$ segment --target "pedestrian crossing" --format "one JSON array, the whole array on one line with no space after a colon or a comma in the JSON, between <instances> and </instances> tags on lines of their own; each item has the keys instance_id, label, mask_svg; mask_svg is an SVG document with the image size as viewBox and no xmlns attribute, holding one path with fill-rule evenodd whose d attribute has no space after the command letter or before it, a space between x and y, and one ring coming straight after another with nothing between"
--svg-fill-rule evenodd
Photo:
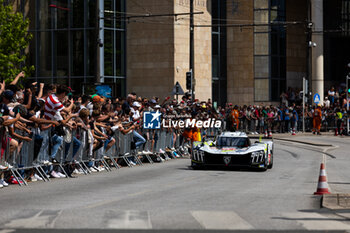
<instances>
[{"instance_id":1,"label":"pedestrian crossing","mask_svg":"<svg viewBox=\"0 0 350 233\"><path fill-rule=\"evenodd\" d=\"M245 230L254 229L254 227L247 222L234 212L230 211L192 211L191 213L194 218L199 222L202 227L206 229L229 230Z\"/></svg>"},{"instance_id":2,"label":"pedestrian crossing","mask_svg":"<svg viewBox=\"0 0 350 233\"><path fill-rule=\"evenodd\" d=\"M161 214L152 211L138 210L106 210L103 215L96 215L96 221L92 226L101 229L134 229L138 230L157 229L181 229L184 227L183 222L184 218L186 219L186 228L191 229L226 230L288 230L292 229L317 230L350 230L350 222L346 219L340 217L329 213L305 212L284 213L280 216L268 217L269 221L266 225L257 225L257 221L261 223L261 219L251 218L247 219L242 217L237 212L233 211L196 210L180 213L183 218L175 218L169 219L165 217L161 219ZM53 229L58 228L91 228L91 226L82 224L77 226L74 220L74 225L70 226L67 220L72 220L73 214L79 218L75 213L71 213L60 210L54 211L42 211L32 212L30 216L9 220L5 222L0 222L4 229L25 228L29 229L38 228L49 228ZM67 222L63 227L62 222ZM100 221L100 225L95 223Z\"/></svg>"},{"instance_id":3,"label":"pedestrian crossing","mask_svg":"<svg viewBox=\"0 0 350 233\"><path fill-rule=\"evenodd\" d=\"M120 212L112 211L111 211L106 215L111 217L108 219L107 224L107 228L114 229L152 229L152 226L149 212L147 211L142 211L129 210Z\"/></svg>"},{"instance_id":4,"label":"pedestrian crossing","mask_svg":"<svg viewBox=\"0 0 350 233\"><path fill-rule=\"evenodd\" d=\"M299 224L304 228L308 230L350 230L350 222L348 219L340 218L334 215L330 216L326 216L322 214L318 213L312 213L314 212L309 213L305 212L306 213L292 213L284 214L284 215L287 219L296 221Z\"/></svg>"}]
</instances>

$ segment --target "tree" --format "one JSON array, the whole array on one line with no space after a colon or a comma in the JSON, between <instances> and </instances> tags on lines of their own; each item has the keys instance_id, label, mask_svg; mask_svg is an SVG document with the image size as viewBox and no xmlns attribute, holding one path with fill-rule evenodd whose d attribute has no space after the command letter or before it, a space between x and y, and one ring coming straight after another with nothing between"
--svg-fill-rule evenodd
<instances>
[{"instance_id":1,"label":"tree","mask_svg":"<svg viewBox=\"0 0 350 233\"><path fill-rule=\"evenodd\" d=\"M29 21L28 19L24 19L22 14L14 12L12 6L4 4L4 0L0 0L0 78L3 78L7 83L12 81L16 76L19 73L23 70L28 75L34 70L34 66L25 66L24 63L26 59L26 55L24 51L28 46L30 41L32 38L32 34L28 32Z\"/></svg>"}]
</instances>

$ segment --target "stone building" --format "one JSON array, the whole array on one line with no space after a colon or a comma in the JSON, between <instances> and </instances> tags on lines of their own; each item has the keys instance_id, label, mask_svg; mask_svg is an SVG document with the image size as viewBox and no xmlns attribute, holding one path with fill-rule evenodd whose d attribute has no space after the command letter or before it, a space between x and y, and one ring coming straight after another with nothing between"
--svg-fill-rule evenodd
<instances>
[{"instance_id":1,"label":"stone building","mask_svg":"<svg viewBox=\"0 0 350 233\"><path fill-rule=\"evenodd\" d=\"M348 69L350 47L349 38L350 12L350 0L344 0L162 0L52 0L48 1L34 0L8 0L7 3L14 5L16 11L22 12L31 22L29 30L35 36L27 51L30 55L28 61L37 68L30 78L45 83L64 83L71 86L79 92L92 93L96 84L111 86L113 96L124 96L130 91L146 97L156 96L163 97L170 96L175 83L179 82L184 90L186 86L186 73L190 70L192 58L195 83L194 88L195 97L202 100L211 99L218 104L229 102L236 104L265 104L279 102L281 93L291 88L297 91L301 90L303 77L309 80L310 91L322 95L333 85L339 85L344 82ZM191 57L190 48L190 36L193 32L193 52ZM190 30L191 4L193 13L193 26Z\"/></svg>"}]
</instances>

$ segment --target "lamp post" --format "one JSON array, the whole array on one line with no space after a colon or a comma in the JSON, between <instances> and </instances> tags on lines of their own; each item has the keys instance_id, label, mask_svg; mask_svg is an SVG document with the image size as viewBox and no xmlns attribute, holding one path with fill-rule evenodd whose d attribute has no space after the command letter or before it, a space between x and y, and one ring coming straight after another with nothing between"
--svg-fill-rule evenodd
<instances>
[{"instance_id":1,"label":"lamp post","mask_svg":"<svg viewBox=\"0 0 350 233\"><path fill-rule=\"evenodd\" d=\"M194 0L190 0L190 40L190 62L191 81L191 98L193 102L195 97L194 95L195 83L195 78L194 59L194 19L194 13L193 15L194 7Z\"/></svg>"}]
</instances>

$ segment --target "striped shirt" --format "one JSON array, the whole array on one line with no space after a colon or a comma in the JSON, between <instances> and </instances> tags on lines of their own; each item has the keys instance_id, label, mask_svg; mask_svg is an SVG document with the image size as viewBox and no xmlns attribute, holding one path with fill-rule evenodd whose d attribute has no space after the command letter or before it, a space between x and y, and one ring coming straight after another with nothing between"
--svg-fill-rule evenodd
<instances>
[{"instance_id":1,"label":"striped shirt","mask_svg":"<svg viewBox=\"0 0 350 233\"><path fill-rule=\"evenodd\" d=\"M62 104L55 95L56 94L51 94L46 100L45 106L44 115L47 120L55 120L60 121L58 120L63 120L62 115L61 117L60 111L64 109L64 107Z\"/></svg>"}]
</instances>

